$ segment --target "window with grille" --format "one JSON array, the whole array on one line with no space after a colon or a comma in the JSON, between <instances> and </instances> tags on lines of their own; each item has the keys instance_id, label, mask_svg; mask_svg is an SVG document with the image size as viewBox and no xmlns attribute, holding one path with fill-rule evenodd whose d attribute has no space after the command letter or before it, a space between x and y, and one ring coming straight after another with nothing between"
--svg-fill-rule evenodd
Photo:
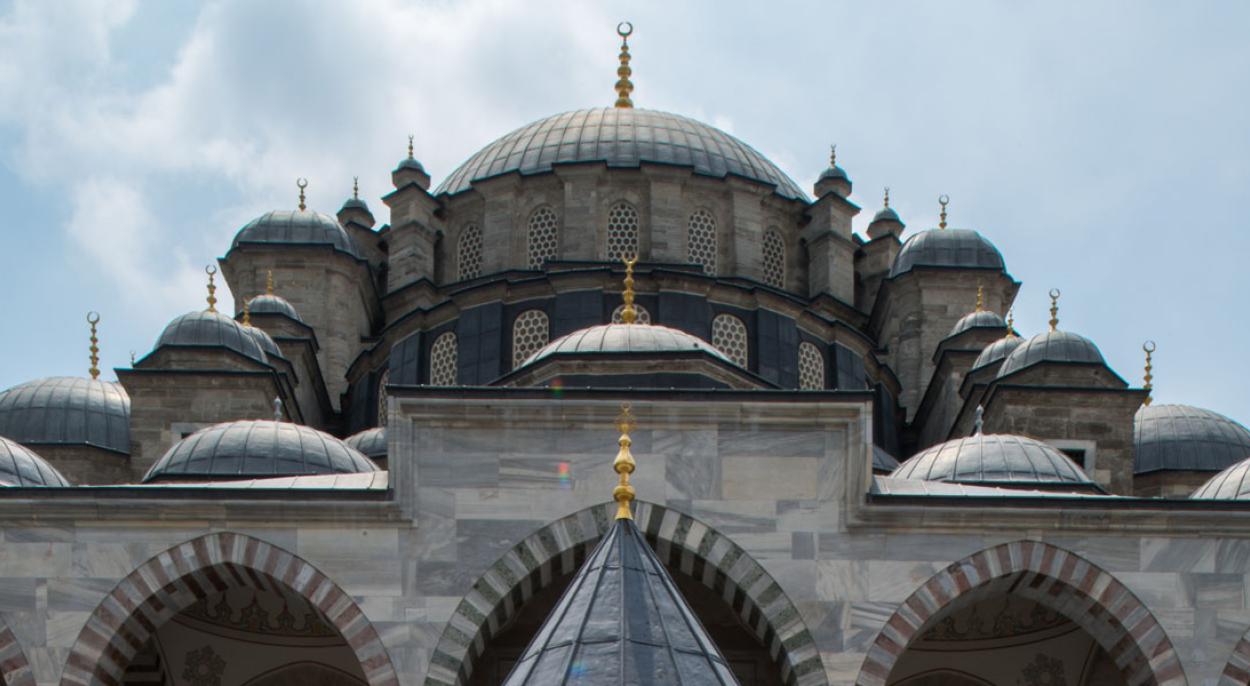
<instances>
[{"instance_id":1,"label":"window with grille","mask_svg":"<svg viewBox=\"0 0 1250 686\"><path fill-rule=\"evenodd\" d=\"M430 363L429 384L439 386L449 386L456 385L457 377L457 338L453 332L445 332L437 337L431 348L430 357Z\"/></svg>"},{"instance_id":2,"label":"window with grille","mask_svg":"<svg viewBox=\"0 0 1250 686\"><path fill-rule=\"evenodd\" d=\"M638 228L639 220L637 211L630 204L619 202L611 208L608 215L607 234L607 259L611 261L620 261L628 258L632 259L638 256L639 248Z\"/></svg>"},{"instance_id":3,"label":"window with grille","mask_svg":"<svg viewBox=\"0 0 1250 686\"><path fill-rule=\"evenodd\" d=\"M528 264L531 269L541 269L545 261L558 258L558 218L554 211L547 207L542 207L532 213L529 220L528 231Z\"/></svg>"},{"instance_id":4,"label":"window with grille","mask_svg":"<svg viewBox=\"0 0 1250 686\"><path fill-rule=\"evenodd\" d=\"M821 389L825 388L825 365L823 357L818 349L814 344L805 341L800 343L798 350L798 364L800 389L808 390Z\"/></svg>"},{"instance_id":5,"label":"window with grille","mask_svg":"<svg viewBox=\"0 0 1250 686\"><path fill-rule=\"evenodd\" d=\"M746 325L739 318L728 314L716 315L712 322L711 333L711 344L723 353L733 362L744 368L748 367L748 346Z\"/></svg>"},{"instance_id":6,"label":"window with grille","mask_svg":"<svg viewBox=\"0 0 1250 686\"><path fill-rule=\"evenodd\" d=\"M776 229L769 229L764 235L762 248L763 258L762 272L765 283L776 288L785 288L785 246L780 234Z\"/></svg>"},{"instance_id":7,"label":"window with grille","mask_svg":"<svg viewBox=\"0 0 1250 686\"><path fill-rule=\"evenodd\" d=\"M540 310L528 310L515 317L513 328L513 368L520 366L524 361L549 342L549 320L547 314Z\"/></svg>"},{"instance_id":8,"label":"window with grille","mask_svg":"<svg viewBox=\"0 0 1250 686\"><path fill-rule=\"evenodd\" d=\"M648 311L644 308L636 304L634 306L636 317L635 323L647 325L651 324L651 319ZM617 306L613 312L611 318L611 322L615 324L623 323L622 314L625 307L623 304Z\"/></svg>"},{"instance_id":9,"label":"window with grille","mask_svg":"<svg viewBox=\"0 0 1250 686\"><path fill-rule=\"evenodd\" d=\"M388 417L387 396L386 387L389 382L389 368L384 370L378 382L377 401L377 425L381 427L387 426Z\"/></svg>"},{"instance_id":10,"label":"window with grille","mask_svg":"<svg viewBox=\"0 0 1250 686\"><path fill-rule=\"evenodd\" d=\"M688 225L688 263L702 265L705 273L713 276L716 272L717 249L716 228L715 220L710 212L700 209L691 215Z\"/></svg>"},{"instance_id":11,"label":"window with grille","mask_svg":"<svg viewBox=\"0 0 1250 686\"><path fill-rule=\"evenodd\" d=\"M459 280L475 278L481 274L483 245L481 232L477 225L471 224L463 229L459 239L458 248L458 274Z\"/></svg>"}]
</instances>

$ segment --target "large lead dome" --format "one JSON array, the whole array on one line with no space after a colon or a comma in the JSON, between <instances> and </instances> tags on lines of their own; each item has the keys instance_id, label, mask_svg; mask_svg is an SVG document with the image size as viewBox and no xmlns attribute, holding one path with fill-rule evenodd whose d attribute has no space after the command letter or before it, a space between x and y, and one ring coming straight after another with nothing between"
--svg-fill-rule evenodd
<instances>
[{"instance_id":1,"label":"large lead dome","mask_svg":"<svg viewBox=\"0 0 1250 686\"><path fill-rule=\"evenodd\" d=\"M613 168L638 168L642 162L693 168L696 174L720 178L733 175L774 186L777 194L789 199L808 200L796 183L759 152L725 132L687 117L652 110L629 108L597 108L561 113L529 124L506 135L487 146L455 170L436 190L434 194L455 194L468 190L473 182L513 172L528 175L550 172L555 164L602 162Z\"/></svg>"}]
</instances>

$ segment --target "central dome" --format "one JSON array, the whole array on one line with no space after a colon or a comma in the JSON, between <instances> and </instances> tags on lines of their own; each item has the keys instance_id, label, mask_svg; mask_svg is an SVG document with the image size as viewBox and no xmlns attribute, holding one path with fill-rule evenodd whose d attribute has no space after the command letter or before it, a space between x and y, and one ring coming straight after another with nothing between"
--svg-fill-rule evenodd
<instances>
[{"instance_id":1,"label":"central dome","mask_svg":"<svg viewBox=\"0 0 1250 686\"><path fill-rule=\"evenodd\" d=\"M455 194L468 190L473 182L513 172L528 175L550 172L555 164L602 162L613 168L638 168L642 162L694 168L696 174L718 178L738 176L775 187L775 192L785 198L806 201L807 197L794 181L756 150L725 132L687 117L652 110L629 108L597 108L562 113L532 123L503 136L474 155L444 180L434 194Z\"/></svg>"}]
</instances>

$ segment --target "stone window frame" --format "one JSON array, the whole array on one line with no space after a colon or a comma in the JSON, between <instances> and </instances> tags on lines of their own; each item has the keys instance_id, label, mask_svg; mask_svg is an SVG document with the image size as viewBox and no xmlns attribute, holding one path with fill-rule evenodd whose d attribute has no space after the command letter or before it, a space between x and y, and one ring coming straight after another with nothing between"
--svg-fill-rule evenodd
<instances>
[{"instance_id":1,"label":"stone window frame","mask_svg":"<svg viewBox=\"0 0 1250 686\"><path fill-rule=\"evenodd\" d=\"M458 359L458 340L454 331L446 331L435 338L430 347L428 384L435 386L452 386L457 385Z\"/></svg>"},{"instance_id":2,"label":"stone window frame","mask_svg":"<svg viewBox=\"0 0 1250 686\"><path fill-rule=\"evenodd\" d=\"M526 263L529 269L538 270L542 268L545 261L559 259L560 253L560 240L561 218L559 214L551 204L544 203L532 209L526 222ZM550 245L547 250L537 255L540 259L536 260L535 235L537 228L548 228L546 227L536 227L535 223L540 215L550 215Z\"/></svg>"},{"instance_id":3,"label":"stone window frame","mask_svg":"<svg viewBox=\"0 0 1250 686\"><path fill-rule=\"evenodd\" d=\"M513 361L512 368L516 369L527 359L550 342L550 319L545 311L536 308L526 310L520 313L513 319L512 334Z\"/></svg>"},{"instance_id":4,"label":"stone window frame","mask_svg":"<svg viewBox=\"0 0 1250 686\"><path fill-rule=\"evenodd\" d=\"M704 273L714 277L717 273L719 258L719 223L714 212L706 207L698 207L688 216L686 237L687 241L687 262L691 264L699 264L703 266ZM710 240L710 250L700 251L709 257L704 259L701 255L696 255L696 229L695 220L700 217L706 217L710 226L710 236L704 240Z\"/></svg>"},{"instance_id":5,"label":"stone window frame","mask_svg":"<svg viewBox=\"0 0 1250 686\"><path fill-rule=\"evenodd\" d=\"M620 262L622 259L639 257L641 250L641 230L642 214L634 203L622 198L610 203L605 214L604 253L606 261ZM613 215L617 210L623 208L632 213L633 223L633 248L632 252L627 251L628 246L623 246L620 253L614 253L613 244Z\"/></svg>"},{"instance_id":6,"label":"stone window frame","mask_svg":"<svg viewBox=\"0 0 1250 686\"><path fill-rule=\"evenodd\" d=\"M477 223L470 222L461 229L457 242L457 280L461 281L476 278L482 274L484 244L480 227Z\"/></svg>"},{"instance_id":7,"label":"stone window frame","mask_svg":"<svg viewBox=\"0 0 1250 686\"><path fill-rule=\"evenodd\" d=\"M710 329L710 341L713 347L726 355L730 360L744 369L749 369L750 339L748 328L743 320L736 315L728 313L720 313L713 317Z\"/></svg>"}]
</instances>

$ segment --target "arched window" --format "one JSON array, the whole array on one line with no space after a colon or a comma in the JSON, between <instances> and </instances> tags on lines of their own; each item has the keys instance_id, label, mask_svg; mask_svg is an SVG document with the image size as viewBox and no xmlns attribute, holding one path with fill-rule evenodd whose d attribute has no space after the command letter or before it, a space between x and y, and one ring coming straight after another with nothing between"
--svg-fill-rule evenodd
<instances>
[{"instance_id":1,"label":"arched window","mask_svg":"<svg viewBox=\"0 0 1250 686\"><path fill-rule=\"evenodd\" d=\"M624 202L619 202L611 208L608 215L607 234L607 259L611 261L620 261L624 259L637 257L639 252L638 226L639 222L638 214L634 207Z\"/></svg>"},{"instance_id":2,"label":"arched window","mask_svg":"<svg viewBox=\"0 0 1250 686\"><path fill-rule=\"evenodd\" d=\"M647 325L651 324L651 319L648 311L635 303L634 308L636 312L636 318L635 323ZM623 304L617 306L613 312L611 318L611 322L615 324L623 323L622 314L625 306Z\"/></svg>"},{"instance_id":3,"label":"arched window","mask_svg":"<svg viewBox=\"0 0 1250 686\"><path fill-rule=\"evenodd\" d=\"M513 332L513 368L518 367L531 355L548 343L549 339L549 319L545 312L536 309L523 312L514 319Z\"/></svg>"},{"instance_id":4,"label":"arched window","mask_svg":"<svg viewBox=\"0 0 1250 686\"><path fill-rule=\"evenodd\" d=\"M531 214L528 225L528 264L531 269L541 269L546 260L558 258L559 242L558 234L559 224L557 216L553 210L548 207L541 207Z\"/></svg>"},{"instance_id":5,"label":"arched window","mask_svg":"<svg viewBox=\"0 0 1250 686\"><path fill-rule=\"evenodd\" d=\"M457 379L457 338L454 332L445 332L436 338L431 348L430 357L429 385L448 386L456 385Z\"/></svg>"},{"instance_id":6,"label":"arched window","mask_svg":"<svg viewBox=\"0 0 1250 686\"><path fill-rule=\"evenodd\" d=\"M386 387L389 382L389 368L384 370L378 382L377 401L377 425L381 427L387 426L388 418L387 394Z\"/></svg>"},{"instance_id":7,"label":"arched window","mask_svg":"<svg viewBox=\"0 0 1250 686\"><path fill-rule=\"evenodd\" d=\"M706 210L700 209L691 215L688 224L688 263L702 265L705 273L712 275L716 274L717 251L716 223L712 214Z\"/></svg>"},{"instance_id":8,"label":"arched window","mask_svg":"<svg viewBox=\"0 0 1250 686\"><path fill-rule=\"evenodd\" d=\"M478 226L474 224L470 224L463 229L458 242L458 274L459 280L475 278L481 274L483 245L481 232Z\"/></svg>"},{"instance_id":9,"label":"arched window","mask_svg":"<svg viewBox=\"0 0 1250 686\"><path fill-rule=\"evenodd\" d=\"M748 367L748 344L746 327L742 320L735 316L727 314L720 314L713 319L711 330L711 342L713 346L725 354L733 362L744 368Z\"/></svg>"},{"instance_id":10,"label":"arched window","mask_svg":"<svg viewBox=\"0 0 1250 686\"><path fill-rule=\"evenodd\" d=\"M769 285L778 288L785 289L785 244L779 232L774 228L770 228L764 233L762 248L762 271L764 282Z\"/></svg>"},{"instance_id":11,"label":"arched window","mask_svg":"<svg viewBox=\"0 0 1250 686\"><path fill-rule=\"evenodd\" d=\"M799 389L808 390L823 389L825 385L825 363L823 357L818 349L814 344L805 341L800 343L798 350Z\"/></svg>"}]
</instances>

